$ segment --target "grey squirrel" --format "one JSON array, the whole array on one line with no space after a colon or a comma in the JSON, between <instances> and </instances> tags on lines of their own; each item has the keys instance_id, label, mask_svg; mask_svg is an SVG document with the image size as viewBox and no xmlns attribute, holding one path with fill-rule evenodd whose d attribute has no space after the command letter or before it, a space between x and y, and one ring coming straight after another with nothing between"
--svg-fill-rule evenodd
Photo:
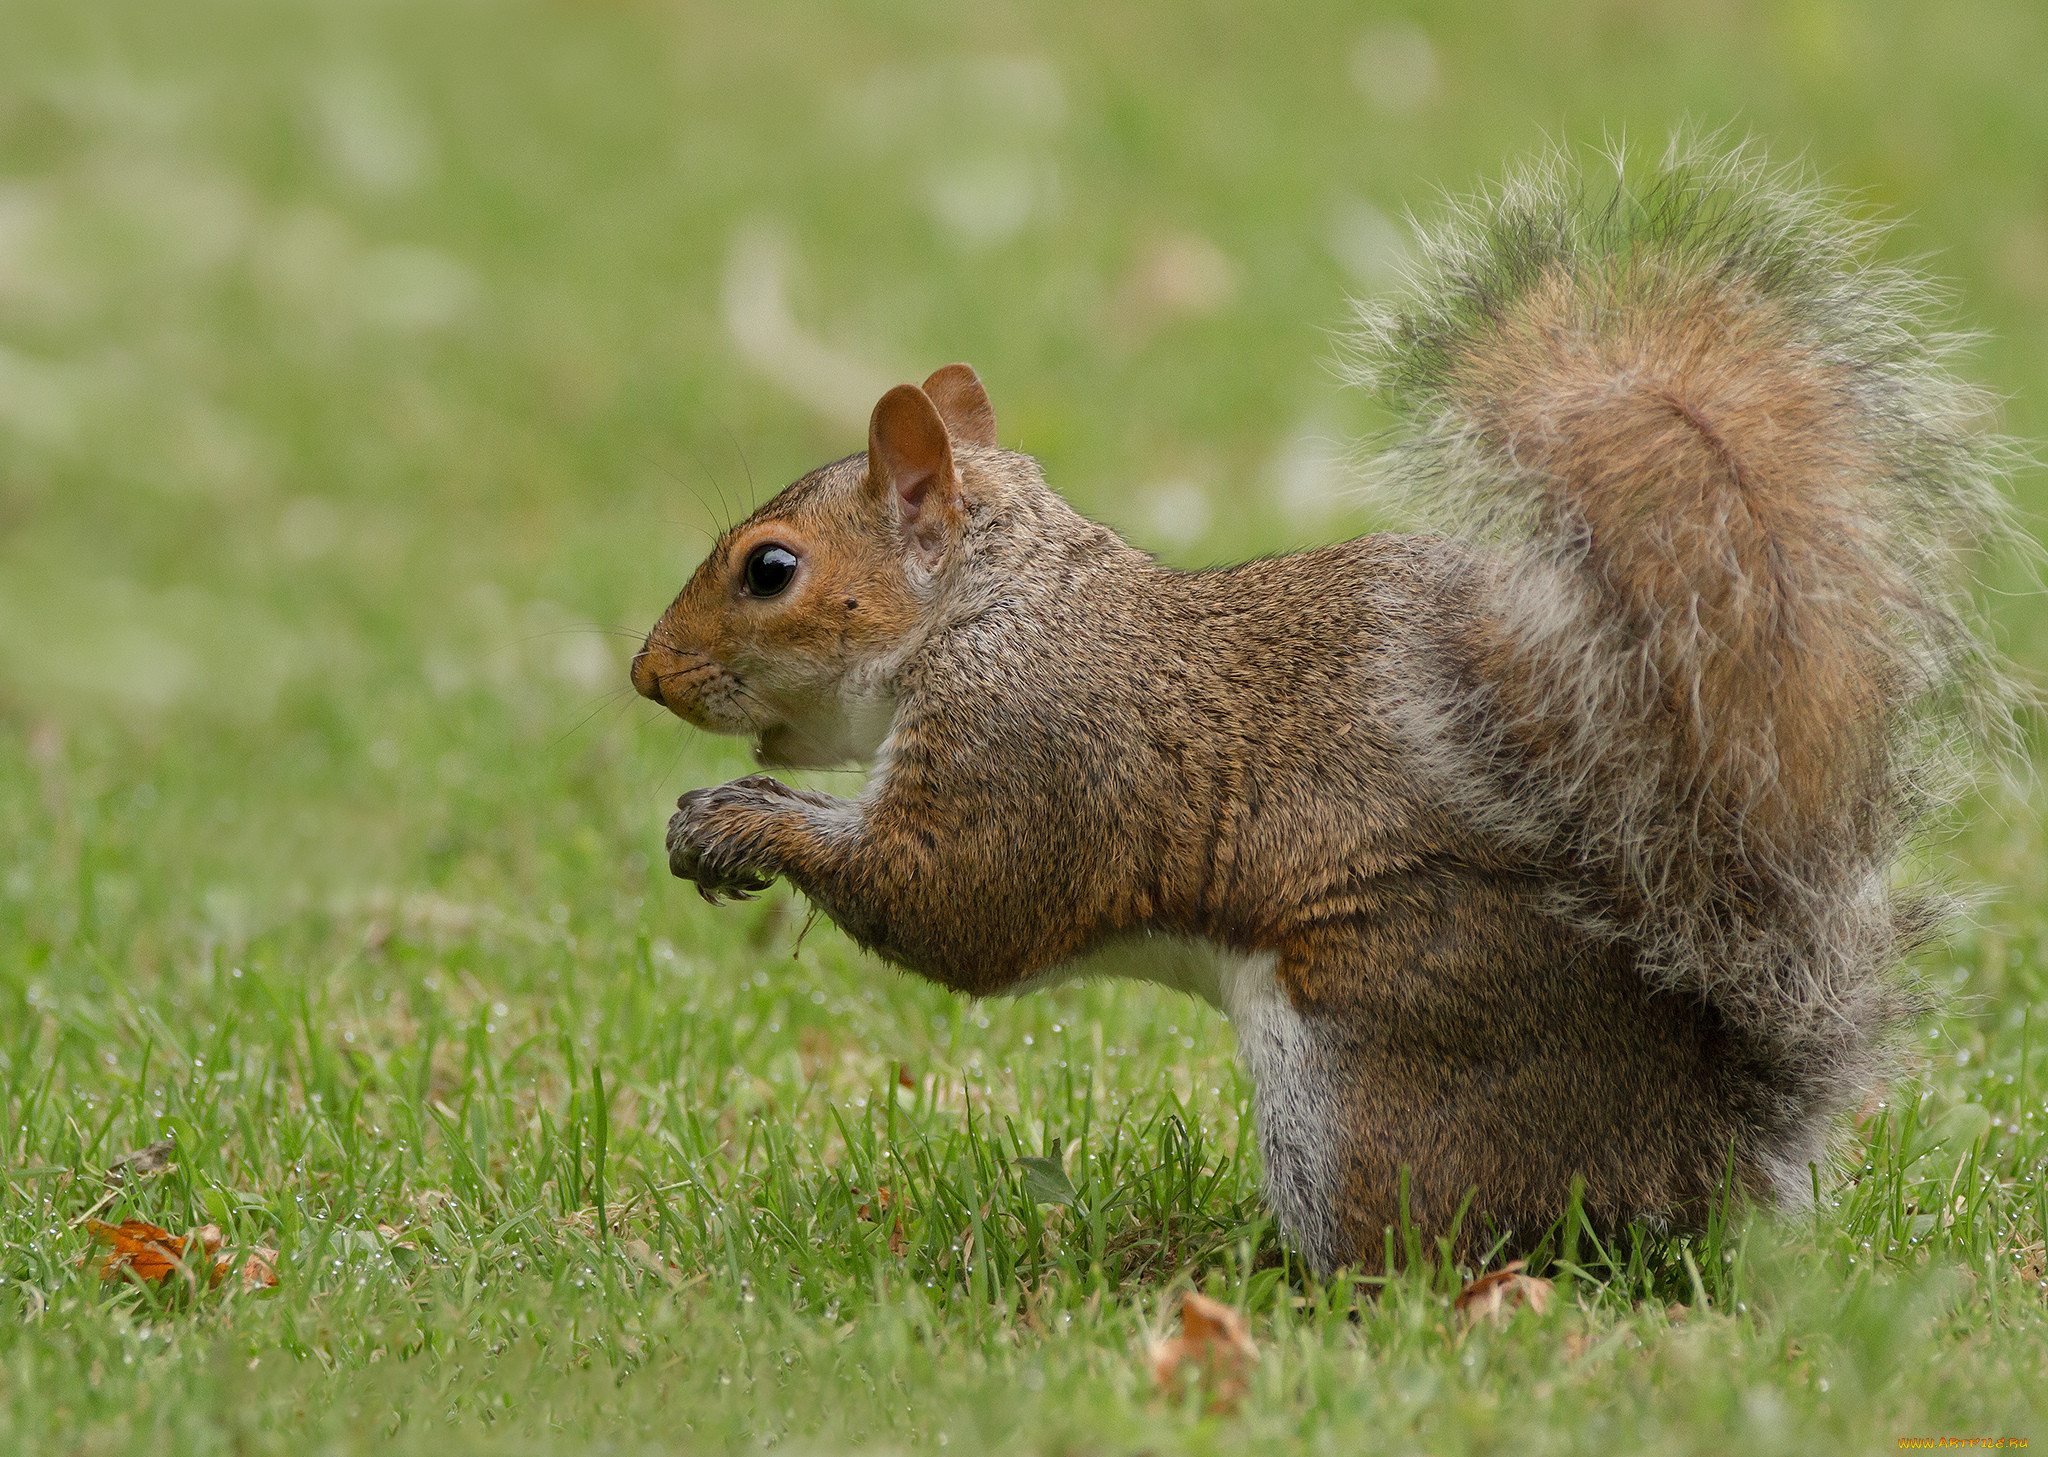
<instances>
[{"instance_id":1,"label":"grey squirrel","mask_svg":"<svg viewBox=\"0 0 2048 1457\"><path fill-rule=\"evenodd\" d=\"M786 879L866 949L963 994L997 996L1096 973L1148 978L1198 994L1229 1013L1250 1078L1270 1206L1313 1268L1377 1267L1401 1213L1458 1254L1527 1247L1563 1212L1575 1175L1594 1224L1698 1225L1727 1170L1752 1196L1803 1205L1836 1113L1884 1084L1901 1031L1924 1006L1901 962L1942 923L1941 893L1893 883L1902 848L1951 789L1933 771L1998 690L1958 572L1959 552L2002 531L1996 444L1977 432L1978 396L1953 378L1911 272L1871 261L1868 230L1749 154L1673 153L1641 180L1620 165L1608 183L1555 155L1451 212L1400 301L1361 311L1350 370L1409 422L1377 472L1440 523L1436 534L1383 534L1216 570L1173 571L1068 507L1029 457L1000 448L988 395L965 364L880 398L866 450L807 474L724 535L650 634L631 671L636 689L702 729L751 736L765 766L873 765L862 794L836 798L757 775L683 794L667 834L671 868L715 904Z\"/></svg>"}]
</instances>

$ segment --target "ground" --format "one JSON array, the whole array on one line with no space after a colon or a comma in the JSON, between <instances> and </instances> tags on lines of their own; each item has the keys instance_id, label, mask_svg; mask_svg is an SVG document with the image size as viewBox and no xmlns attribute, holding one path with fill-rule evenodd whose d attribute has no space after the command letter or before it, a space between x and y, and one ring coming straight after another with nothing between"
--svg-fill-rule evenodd
<instances>
[{"instance_id":1,"label":"ground","mask_svg":"<svg viewBox=\"0 0 2048 1457\"><path fill-rule=\"evenodd\" d=\"M0 1448L24 1453L715 1450L1048 1452L1891 1451L1911 1437L2047 1438L2047 859L2028 773L1988 790L1924 858L1983 897L1971 923L1919 967L1951 1000L1916 1037L1913 1077L1853 1125L1808 1217L1732 1212L1703 1240L1560 1241L1549 1309L1468 1325L1426 1250L1386 1289L1306 1279L1261 1213L1244 1087L1220 1018L1171 992L1095 985L977 1006L866 960L784 894L714 911L665 874L660 833L676 793L748 769L741 746L697 734L624 692L626 657L720 524L799 471L853 449L879 389L964 357L989 381L1007 444L1035 452L1076 504L1186 565L1325 540L1381 523L1344 495L1344 447L1386 423L1329 370L1348 298L1390 285L1416 212L1550 138L1659 140L1680 121L1749 131L1904 223L1884 247L1954 281L1957 318L1989 332L1969 363L2017 437L2048 437L2048 14L2027 0L1872 4L969 7L199 0L13 0L0 11L0 935ZM82 1217L94 1211L276 1250L274 1287L102 1282ZM1247 1313L1260 1355L1234 1410L1155 1392L1147 1351L1190 1286ZM1986 565L1991 612L2023 669L2048 662L2026 579ZM117 1157L170 1137L169 1167L107 1181ZM2022 514L2048 502L2048 478L2028 467L2012 486Z\"/></svg>"}]
</instances>

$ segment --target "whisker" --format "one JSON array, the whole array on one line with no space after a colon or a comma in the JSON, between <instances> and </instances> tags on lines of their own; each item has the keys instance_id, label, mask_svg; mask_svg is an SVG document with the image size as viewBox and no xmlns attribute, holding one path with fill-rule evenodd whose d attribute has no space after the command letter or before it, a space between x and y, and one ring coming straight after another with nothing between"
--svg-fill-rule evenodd
<instances>
[{"instance_id":1,"label":"whisker","mask_svg":"<svg viewBox=\"0 0 2048 1457\"><path fill-rule=\"evenodd\" d=\"M545 638L563 635L587 633L620 638L636 642L643 641L647 634L623 627L603 624L579 624L544 630L502 643L501 647L519 646Z\"/></svg>"},{"instance_id":2,"label":"whisker","mask_svg":"<svg viewBox=\"0 0 2048 1457\"><path fill-rule=\"evenodd\" d=\"M689 446L681 446L683 450L712 485L718 496L723 512L724 532L729 533L733 526L731 507L722 484L700 455Z\"/></svg>"},{"instance_id":3,"label":"whisker","mask_svg":"<svg viewBox=\"0 0 2048 1457\"><path fill-rule=\"evenodd\" d=\"M752 704L765 715L773 716L771 707L748 687L744 681L735 677L732 687L735 692Z\"/></svg>"},{"instance_id":4,"label":"whisker","mask_svg":"<svg viewBox=\"0 0 2048 1457\"><path fill-rule=\"evenodd\" d=\"M720 417L714 414L712 418L716 421L731 443L742 465L749 486L749 506L758 499L759 491L755 483L745 451L738 438L727 423Z\"/></svg>"},{"instance_id":5,"label":"whisker","mask_svg":"<svg viewBox=\"0 0 2048 1457\"><path fill-rule=\"evenodd\" d=\"M651 466L675 484L689 492L707 518L717 521L720 513L713 510L697 488L675 471L649 453L642 451L643 462ZM719 534L698 523L683 523L701 533L710 541L715 543Z\"/></svg>"},{"instance_id":6,"label":"whisker","mask_svg":"<svg viewBox=\"0 0 2048 1457\"><path fill-rule=\"evenodd\" d=\"M686 738L680 741L674 755L657 781L657 793L665 792L671 778L674 774L689 746L689 742Z\"/></svg>"},{"instance_id":7,"label":"whisker","mask_svg":"<svg viewBox=\"0 0 2048 1457\"><path fill-rule=\"evenodd\" d=\"M624 627L601 624L584 624L547 630L501 644L498 651L554 636L586 633L615 638L635 644L661 648L680 655L699 656L695 651L671 640L657 631L644 632Z\"/></svg>"},{"instance_id":8,"label":"whisker","mask_svg":"<svg viewBox=\"0 0 2048 1457\"><path fill-rule=\"evenodd\" d=\"M604 711L636 696L629 685L623 688L613 690L601 696L596 705L575 724L551 741L548 747L552 750L557 749Z\"/></svg>"}]
</instances>

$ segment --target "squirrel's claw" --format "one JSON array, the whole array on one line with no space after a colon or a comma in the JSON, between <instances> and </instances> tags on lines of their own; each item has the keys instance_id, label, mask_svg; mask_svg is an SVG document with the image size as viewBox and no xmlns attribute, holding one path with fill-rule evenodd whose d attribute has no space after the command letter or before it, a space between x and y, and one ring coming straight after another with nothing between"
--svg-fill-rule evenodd
<instances>
[{"instance_id":1,"label":"squirrel's claw","mask_svg":"<svg viewBox=\"0 0 2048 1457\"><path fill-rule=\"evenodd\" d=\"M775 783L759 775L730 784L691 791L679 798L677 811L670 821L666 837L671 871L676 877L694 882L702 899L717 906L726 899L749 900L774 882L775 869L761 862L749 824L771 807L767 786Z\"/></svg>"}]
</instances>

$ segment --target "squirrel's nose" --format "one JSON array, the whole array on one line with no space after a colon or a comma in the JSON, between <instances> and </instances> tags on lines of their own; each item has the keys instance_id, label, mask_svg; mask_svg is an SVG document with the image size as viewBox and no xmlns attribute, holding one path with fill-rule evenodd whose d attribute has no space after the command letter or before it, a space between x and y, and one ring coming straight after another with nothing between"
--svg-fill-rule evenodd
<instances>
[{"instance_id":1,"label":"squirrel's nose","mask_svg":"<svg viewBox=\"0 0 2048 1457\"><path fill-rule=\"evenodd\" d=\"M641 695L657 703L667 706L662 696L660 679L654 668L651 649L645 646L634 656L631 666L631 680L633 688Z\"/></svg>"}]
</instances>

